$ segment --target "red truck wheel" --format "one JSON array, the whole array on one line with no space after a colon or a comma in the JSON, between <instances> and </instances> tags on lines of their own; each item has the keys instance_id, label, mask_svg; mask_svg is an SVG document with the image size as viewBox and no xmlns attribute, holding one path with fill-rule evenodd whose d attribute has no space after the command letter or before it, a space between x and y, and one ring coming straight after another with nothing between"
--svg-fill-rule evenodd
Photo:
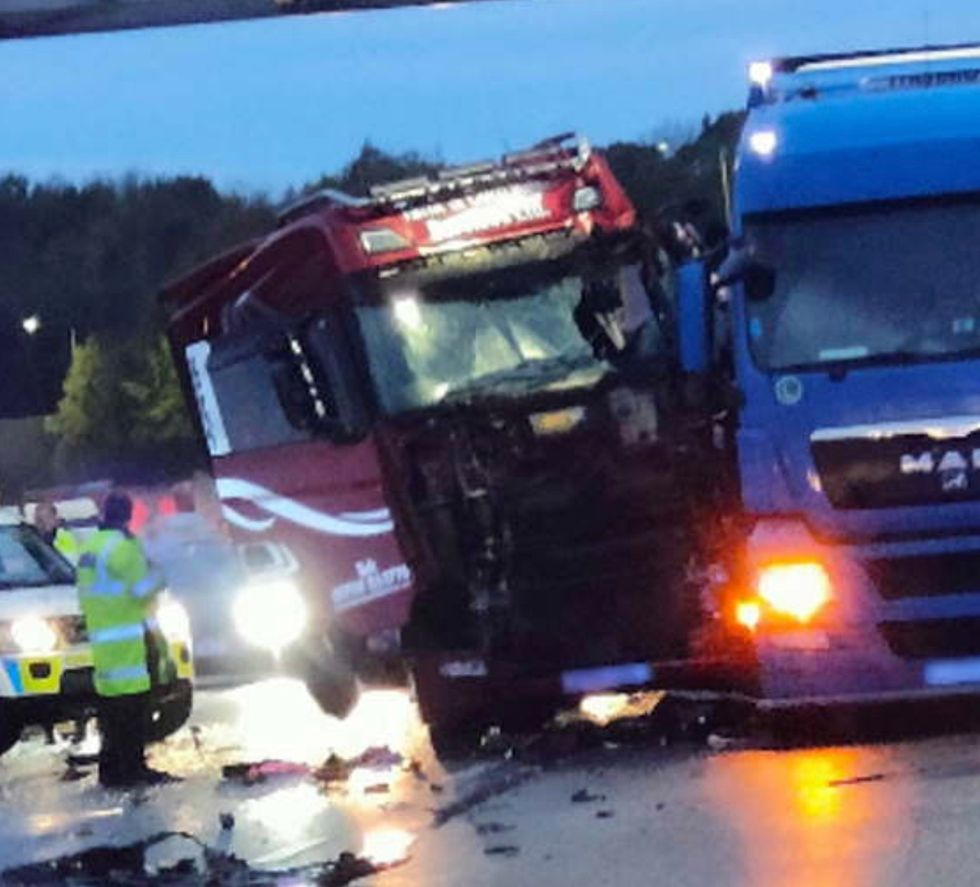
<instances>
[{"instance_id":1,"label":"red truck wheel","mask_svg":"<svg viewBox=\"0 0 980 887\"><path fill-rule=\"evenodd\" d=\"M347 663L337 656L325 655L320 661L308 665L303 674L304 681L310 694L325 713L341 719L348 715L358 700L360 691L356 676Z\"/></svg>"}]
</instances>

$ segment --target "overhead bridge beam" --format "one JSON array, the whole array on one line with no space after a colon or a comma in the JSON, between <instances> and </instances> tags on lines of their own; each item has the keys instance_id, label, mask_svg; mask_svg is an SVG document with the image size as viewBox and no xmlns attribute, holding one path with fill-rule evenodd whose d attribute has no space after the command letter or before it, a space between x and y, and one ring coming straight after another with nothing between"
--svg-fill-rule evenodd
<instances>
[{"instance_id":1,"label":"overhead bridge beam","mask_svg":"<svg viewBox=\"0 0 980 887\"><path fill-rule=\"evenodd\" d=\"M0 39L10 39L208 23L320 12L346 12L411 6L444 5L483 0L0 0Z\"/></svg>"}]
</instances>

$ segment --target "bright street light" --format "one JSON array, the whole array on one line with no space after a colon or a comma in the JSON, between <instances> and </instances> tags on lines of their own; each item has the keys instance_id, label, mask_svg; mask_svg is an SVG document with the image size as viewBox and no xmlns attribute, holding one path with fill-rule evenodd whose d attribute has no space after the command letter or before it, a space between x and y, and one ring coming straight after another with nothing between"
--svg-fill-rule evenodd
<instances>
[{"instance_id":1,"label":"bright street light","mask_svg":"<svg viewBox=\"0 0 980 887\"><path fill-rule=\"evenodd\" d=\"M23 319L21 323L23 330L29 335L34 336L40 329L42 324L39 316L35 314Z\"/></svg>"}]
</instances>

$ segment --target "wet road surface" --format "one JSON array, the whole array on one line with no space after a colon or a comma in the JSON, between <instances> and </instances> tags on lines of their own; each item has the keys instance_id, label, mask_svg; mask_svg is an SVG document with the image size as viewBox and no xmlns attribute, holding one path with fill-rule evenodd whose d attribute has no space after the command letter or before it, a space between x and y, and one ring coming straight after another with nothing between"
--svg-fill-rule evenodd
<instances>
[{"instance_id":1,"label":"wet road surface","mask_svg":"<svg viewBox=\"0 0 980 887\"><path fill-rule=\"evenodd\" d=\"M405 859L404 863L358 882L378 886L528 884L543 885L750 884L784 885L971 884L980 872L976 849L980 836L980 742L975 734L879 744L774 751L756 748L714 750L704 745L595 748L540 765L496 756L443 769L428 750L425 733L404 693L372 692L344 723L322 715L295 682L277 679L228 690L202 692L191 725L154 750L153 763L184 776L185 782L133 794L103 791L91 775L63 782L65 750L27 741L0 761L0 857L3 869L100 845L130 843L162 830L180 830L227 849L260 869L283 869L333 858L346 849L381 862ZM303 773L271 776L255 786L222 780L223 765L272 757L318 765L332 752L348 759L379 745L403 757L356 768L348 779L326 786ZM230 811L234 827L222 830L219 818Z\"/></svg>"}]
</instances>

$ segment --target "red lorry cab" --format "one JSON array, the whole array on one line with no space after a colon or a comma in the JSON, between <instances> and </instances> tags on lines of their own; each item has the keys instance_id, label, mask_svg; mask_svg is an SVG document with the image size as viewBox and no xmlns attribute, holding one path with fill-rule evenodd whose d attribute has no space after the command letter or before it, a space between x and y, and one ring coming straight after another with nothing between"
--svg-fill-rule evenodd
<instances>
[{"instance_id":1,"label":"red lorry cab","mask_svg":"<svg viewBox=\"0 0 980 887\"><path fill-rule=\"evenodd\" d=\"M284 211L277 231L222 255L166 290L171 336L209 451L226 520L244 539L273 538L296 556L319 629L349 651L381 650L398 639L415 651L437 651L441 678L487 676L504 657L512 668L561 672L637 658L649 642L648 620L667 625L664 606L653 620L645 562L658 551L653 530L670 498L656 461L657 413L650 372L629 371L623 356L638 354L651 310L635 245L635 210L600 154L565 136L493 162L441 170L436 176L376 186L365 199L323 191ZM640 594L633 608L616 604L625 573L634 577ZM566 554L581 562L558 564Z\"/></svg>"}]
</instances>

